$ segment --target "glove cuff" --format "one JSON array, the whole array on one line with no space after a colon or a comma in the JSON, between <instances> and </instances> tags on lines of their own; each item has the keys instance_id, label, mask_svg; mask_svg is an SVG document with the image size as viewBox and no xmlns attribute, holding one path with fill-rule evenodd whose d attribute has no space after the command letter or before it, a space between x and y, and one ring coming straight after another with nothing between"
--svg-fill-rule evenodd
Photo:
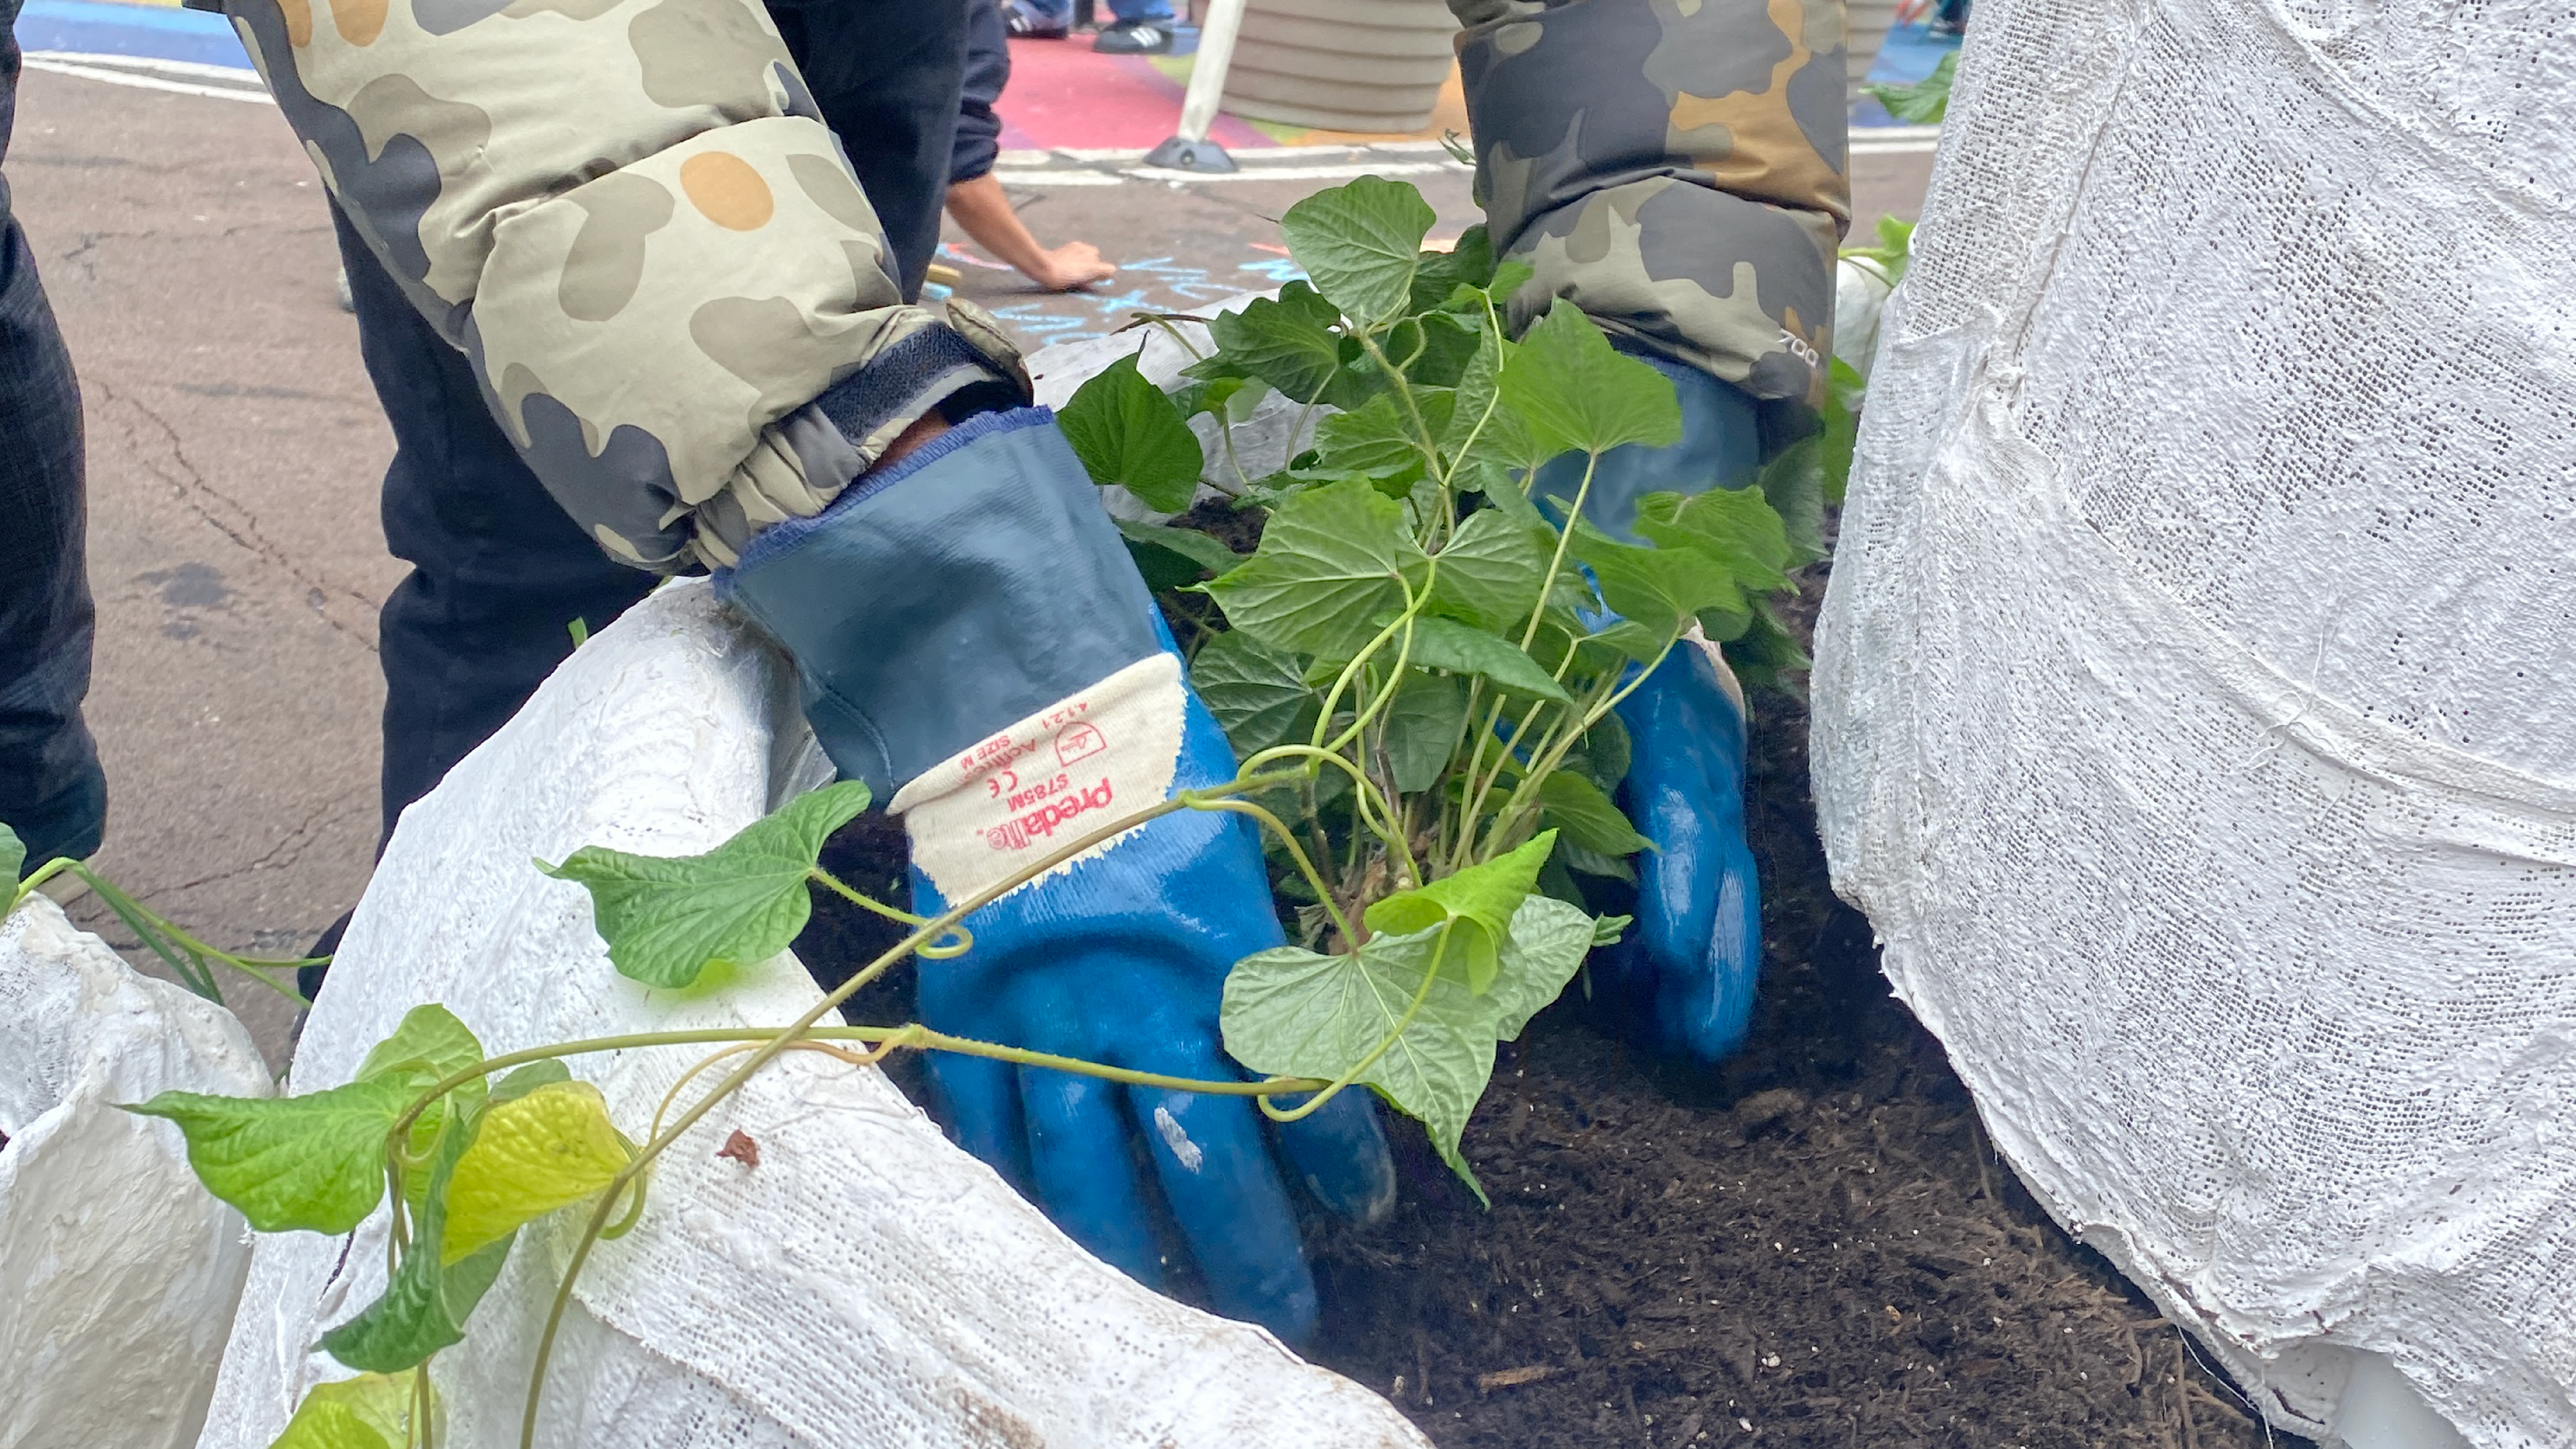
<instances>
[{"instance_id":1,"label":"glove cuff","mask_svg":"<svg viewBox=\"0 0 2576 1449\"><path fill-rule=\"evenodd\" d=\"M1152 601L1083 468L1043 408L1026 408L974 417L898 462L862 477L820 515L776 524L751 542L735 568L717 573L717 589L784 646L797 662L808 719L842 775L866 781L880 798L941 762L1161 651Z\"/></svg>"},{"instance_id":2,"label":"glove cuff","mask_svg":"<svg viewBox=\"0 0 2576 1449\"><path fill-rule=\"evenodd\" d=\"M1159 651L933 765L896 794L889 808L906 816L914 867L949 901L961 901L1011 876L1101 825L1160 803L1171 794L1185 733L1188 698L1177 657ZM1051 875L1108 849L1123 833L1057 866Z\"/></svg>"}]
</instances>

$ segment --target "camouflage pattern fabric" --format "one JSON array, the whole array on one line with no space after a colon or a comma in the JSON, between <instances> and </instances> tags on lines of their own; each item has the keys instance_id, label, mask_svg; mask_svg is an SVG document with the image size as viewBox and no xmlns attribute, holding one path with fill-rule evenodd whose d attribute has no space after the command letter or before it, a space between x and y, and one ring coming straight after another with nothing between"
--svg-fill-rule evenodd
<instances>
[{"instance_id":1,"label":"camouflage pattern fabric","mask_svg":"<svg viewBox=\"0 0 2576 1449\"><path fill-rule=\"evenodd\" d=\"M266 0L230 0L226 11L299 138L364 239L442 336L469 354L493 410L553 497L613 556L651 570L728 565L761 526L818 512L908 425L960 389L1016 376L1018 361L996 329L955 330L901 299L873 211L758 0Z\"/></svg>"},{"instance_id":2,"label":"camouflage pattern fabric","mask_svg":"<svg viewBox=\"0 0 2576 1449\"><path fill-rule=\"evenodd\" d=\"M1614 331L1766 399L1820 405L1831 341L1834 253L1850 219L1843 5L1840 0L1449 0L1466 29L1458 41L1478 160L1477 186L1497 248L1537 269L1514 307L1522 321L1564 295Z\"/></svg>"}]
</instances>

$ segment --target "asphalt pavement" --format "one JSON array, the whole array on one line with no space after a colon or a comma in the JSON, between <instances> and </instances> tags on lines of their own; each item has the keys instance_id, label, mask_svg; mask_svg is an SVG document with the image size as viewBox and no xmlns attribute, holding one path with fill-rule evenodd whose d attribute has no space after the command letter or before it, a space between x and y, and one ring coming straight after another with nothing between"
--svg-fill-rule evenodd
<instances>
[{"instance_id":1,"label":"asphalt pavement","mask_svg":"<svg viewBox=\"0 0 2576 1449\"><path fill-rule=\"evenodd\" d=\"M141 62L101 78L95 63L26 71L7 175L82 378L89 452L91 575L100 610L96 676L88 707L112 783L111 821L98 868L154 907L223 948L292 955L358 899L378 832L376 607L405 569L384 550L375 493L392 444L335 294L336 254L319 182L276 109L239 80ZM1112 331L1136 311L1182 310L1294 277L1274 220L1300 196L1366 170L1403 175L1423 186L1448 237L1475 220L1466 173L1433 147L1388 146L1268 151L1233 179L1202 182L1152 174L1132 151L1017 151L1004 158L1006 186L1042 240L1089 239L1123 268L1114 285L1072 297L1040 296L960 242L950 248L961 291L1000 311L1031 347ZM1930 169L1929 147L1894 147L1854 158L1862 225L1883 211L1912 216ZM283 1001L242 986L229 995L275 1060L290 1016ZM125 948L132 940L94 900L74 906L75 918Z\"/></svg>"}]
</instances>

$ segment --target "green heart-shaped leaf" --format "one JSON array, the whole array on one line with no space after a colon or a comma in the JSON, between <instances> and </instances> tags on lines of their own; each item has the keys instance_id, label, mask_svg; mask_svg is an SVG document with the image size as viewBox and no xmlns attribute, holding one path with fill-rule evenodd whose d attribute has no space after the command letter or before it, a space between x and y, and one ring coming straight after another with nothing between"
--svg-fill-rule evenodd
<instances>
[{"instance_id":1,"label":"green heart-shaped leaf","mask_svg":"<svg viewBox=\"0 0 2576 1449\"><path fill-rule=\"evenodd\" d=\"M544 874L581 883L592 895L595 924L619 973L651 986L675 988L691 985L710 962L748 964L766 960L789 948L811 914L808 879L830 834L866 810L871 798L866 785L852 780L802 795L705 854L672 858L639 855L595 846L582 847L559 866L536 862Z\"/></svg>"},{"instance_id":2,"label":"green heart-shaped leaf","mask_svg":"<svg viewBox=\"0 0 2576 1449\"><path fill-rule=\"evenodd\" d=\"M1056 416L1062 433L1096 484L1122 486L1148 507L1167 514L1187 509L1195 494L1205 462L1203 449L1180 407L1139 373L1136 356L1130 353L1086 381Z\"/></svg>"}]
</instances>

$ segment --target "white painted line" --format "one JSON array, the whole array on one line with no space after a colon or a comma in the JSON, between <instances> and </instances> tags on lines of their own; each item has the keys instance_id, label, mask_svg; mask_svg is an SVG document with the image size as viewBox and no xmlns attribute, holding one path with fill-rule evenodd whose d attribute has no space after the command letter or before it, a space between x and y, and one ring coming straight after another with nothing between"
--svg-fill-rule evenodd
<instances>
[{"instance_id":1,"label":"white painted line","mask_svg":"<svg viewBox=\"0 0 2576 1449\"><path fill-rule=\"evenodd\" d=\"M1050 169L1004 169L997 166L991 173L1001 184L1036 187L1052 187L1113 186L1123 184L1126 178L1120 175L1087 169L1072 168Z\"/></svg>"},{"instance_id":2,"label":"white painted line","mask_svg":"<svg viewBox=\"0 0 2576 1449\"><path fill-rule=\"evenodd\" d=\"M1854 155L1921 154L1936 151L1941 128L1937 126L1889 126L1856 128L1849 132L1849 153Z\"/></svg>"},{"instance_id":3,"label":"white painted line","mask_svg":"<svg viewBox=\"0 0 2576 1449\"><path fill-rule=\"evenodd\" d=\"M274 105L272 97L263 90L203 85L164 79L159 77L46 60L29 53L24 59L25 68L135 88Z\"/></svg>"},{"instance_id":4,"label":"white painted line","mask_svg":"<svg viewBox=\"0 0 2576 1449\"><path fill-rule=\"evenodd\" d=\"M1311 147L1286 147L1271 149L1246 149L1229 153L1240 165L1296 164L1318 164L1342 160L1358 160L1369 154L1369 148L1358 146L1315 146Z\"/></svg>"},{"instance_id":5,"label":"white painted line","mask_svg":"<svg viewBox=\"0 0 2576 1449\"><path fill-rule=\"evenodd\" d=\"M1140 161L1148 152L1144 149L1118 149L1060 148L1051 154L1079 162L1127 162Z\"/></svg>"},{"instance_id":6,"label":"white painted line","mask_svg":"<svg viewBox=\"0 0 2576 1449\"><path fill-rule=\"evenodd\" d=\"M264 85L257 72L247 64L232 66L134 55L33 50L24 52L25 58L112 68L148 70L164 74L232 82L247 88L260 89Z\"/></svg>"},{"instance_id":7,"label":"white painted line","mask_svg":"<svg viewBox=\"0 0 2576 1449\"><path fill-rule=\"evenodd\" d=\"M1365 175L1389 176L1441 172L1465 173L1471 169L1451 161L1435 162L1398 162L1321 166L1277 166L1215 174L1148 166L1129 167L1120 174L1142 180L1178 182L1218 182L1349 179Z\"/></svg>"}]
</instances>

